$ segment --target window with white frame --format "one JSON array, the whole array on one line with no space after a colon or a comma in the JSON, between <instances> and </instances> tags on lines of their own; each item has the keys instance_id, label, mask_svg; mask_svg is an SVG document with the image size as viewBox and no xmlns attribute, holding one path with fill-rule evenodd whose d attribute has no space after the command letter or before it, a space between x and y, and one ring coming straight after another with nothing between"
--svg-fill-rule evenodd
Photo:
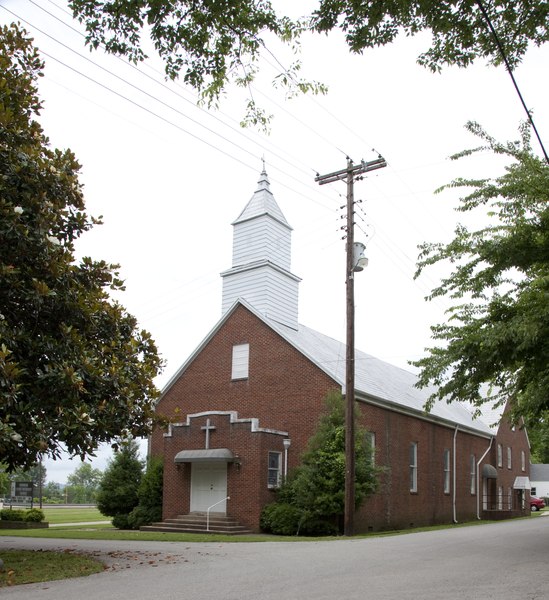
<instances>
[{"instance_id":1,"label":"window with white frame","mask_svg":"<svg viewBox=\"0 0 549 600\"><path fill-rule=\"evenodd\" d=\"M503 510L503 486L499 486L498 489L498 510Z\"/></svg>"},{"instance_id":2,"label":"window with white frame","mask_svg":"<svg viewBox=\"0 0 549 600\"><path fill-rule=\"evenodd\" d=\"M510 469L512 468L512 449L511 447L507 447L507 468Z\"/></svg>"},{"instance_id":3,"label":"window with white frame","mask_svg":"<svg viewBox=\"0 0 549 600\"><path fill-rule=\"evenodd\" d=\"M282 452L268 452L268 488L276 488L280 486L282 473Z\"/></svg>"},{"instance_id":4,"label":"window with white frame","mask_svg":"<svg viewBox=\"0 0 549 600\"><path fill-rule=\"evenodd\" d=\"M450 449L445 449L443 454L444 484L444 493L449 495L450 491Z\"/></svg>"},{"instance_id":5,"label":"window with white frame","mask_svg":"<svg viewBox=\"0 0 549 600\"><path fill-rule=\"evenodd\" d=\"M525 452L523 449L521 452L521 470L524 472L526 469L526 457Z\"/></svg>"},{"instance_id":6,"label":"window with white frame","mask_svg":"<svg viewBox=\"0 0 549 600\"><path fill-rule=\"evenodd\" d=\"M508 505L507 509L510 510L514 509L513 508L513 496L512 489L510 486L508 489Z\"/></svg>"},{"instance_id":7,"label":"window with white frame","mask_svg":"<svg viewBox=\"0 0 549 600\"><path fill-rule=\"evenodd\" d=\"M232 351L232 380L243 379L247 379L249 375L249 344L234 345Z\"/></svg>"},{"instance_id":8,"label":"window with white frame","mask_svg":"<svg viewBox=\"0 0 549 600\"><path fill-rule=\"evenodd\" d=\"M503 465L503 448L501 444L498 444L497 449L497 465L498 467L502 467Z\"/></svg>"},{"instance_id":9,"label":"window with white frame","mask_svg":"<svg viewBox=\"0 0 549 600\"><path fill-rule=\"evenodd\" d=\"M476 493L476 457L473 453L470 457L470 491L471 495L475 495Z\"/></svg>"},{"instance_id":10,"label":"window with white frame","mask_svg":"<svg viewBox=\"0 0 549 600\"><path fill-rule=\"evenodd\" d=\"M417 478L418 463L417 450L417 446L418 446L416 442L411 442L409 449L409 478L410 492L415 493L418 491Z\"/></svg>"},{"instance_id":11,"label":"window with white frame","mask_svg":"<svg viewBox=\"0 0 549 600\"><path fill-rule=\"evenodd\" d=\"M366 448L366 452L368 452L370 457L371 465L375 465L376 440L375 432L366 432L365 436Z\"/></svg>"}]
</instances>

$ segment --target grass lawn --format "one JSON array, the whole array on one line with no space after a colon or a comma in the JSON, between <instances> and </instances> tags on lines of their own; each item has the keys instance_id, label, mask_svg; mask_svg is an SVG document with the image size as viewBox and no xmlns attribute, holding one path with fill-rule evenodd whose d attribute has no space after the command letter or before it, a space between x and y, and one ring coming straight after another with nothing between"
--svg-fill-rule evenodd
<instances>
[{"instance_id":1,"label":"grass lawn","mask_svg":"<svg viewBox=\"0 0 549 600\"><path fill-rule=\"evenodd\" d=\"M45 520L52 525L59 523L74 523L100 521L110 521L110 517L106 517L100 513L98 509L85 507L81 508L77 507L72 508L46 508L42 509L45 515Z\"/></svg>"},{"instance_id":2,"label":"grass lawn","mask_svg":"<svg viewBox=\"0 0 549 600\"><path fill-rule=\"evenodd\" d=\"M100 562L87 556L69 552L27 551L8 550L0 552L0 557L4 563L4 569L0 573L0 587L49 581L84 576L103 571L105 566Z\"/></svg>"}]
</instances>

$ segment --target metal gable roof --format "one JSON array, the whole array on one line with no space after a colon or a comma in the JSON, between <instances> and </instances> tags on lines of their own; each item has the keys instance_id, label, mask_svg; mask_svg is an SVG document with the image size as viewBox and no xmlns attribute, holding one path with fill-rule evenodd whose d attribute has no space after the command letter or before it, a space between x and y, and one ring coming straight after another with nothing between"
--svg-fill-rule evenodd
<instances>
[{"instance_id":1,"label":"metal gable roof","mask_svg":"<svg viewBox=\"0 0 549 600\"><path fill-rule=\"evenodd\" d=\"M531 481L549 481L549 464L530 464L530 477Z\"/></svg>"},{"instance_id":2,"label":"metal gable roof","mask_svg":"<svg viewBox=\"0 0 549 600\"><path fill-rule=\"evenodd\" d=\"M429 388L419 389L414 386L418 379L415 374L380 360L359 350L355 350L355 388L357 397L383 404L394 409L400 409L429 418L439 419L451 424L461 426L487 436L496 434L483 417L475 418L471 409L466 404L457 402L447 403L438 401L429 414L423 408L432 392ZM298 330L293 330L273 321L267 320L274 329L344 388L345 382L345 344L300 324Z\"/></svg>"}]
</instances>

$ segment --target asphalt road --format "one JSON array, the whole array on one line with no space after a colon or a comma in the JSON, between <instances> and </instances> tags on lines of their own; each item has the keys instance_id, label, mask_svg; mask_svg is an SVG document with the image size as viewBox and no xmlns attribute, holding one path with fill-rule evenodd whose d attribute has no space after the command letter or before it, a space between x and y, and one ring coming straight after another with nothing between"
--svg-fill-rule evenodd
<instances>
[{"instance_id":1,"label":"asphalt road","mask_svg":"<svg viewBox=\"0 0 549 600\"><path fill-rule=\"evenodd\" d=\"M12 600L57 600L65 598L92 600L312 600L356 599L381 600L389 599L440 600L534 600L549 599L549 518L534 518L480 526L368 539L302 543L206 543L196 544L152 542L144 544L135 542L79 541L0 537L0 549L14 548L55 549L90 553L104 560L109 567L103 573L76 579L1 589L0 597Z\"/></svg>"}]
</instances>

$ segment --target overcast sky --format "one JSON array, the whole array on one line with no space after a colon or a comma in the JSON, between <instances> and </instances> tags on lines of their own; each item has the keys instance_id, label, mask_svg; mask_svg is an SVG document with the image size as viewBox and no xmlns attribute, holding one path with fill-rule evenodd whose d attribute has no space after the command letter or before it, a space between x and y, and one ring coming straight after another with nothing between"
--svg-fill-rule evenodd
<instances>
[{"instance_id":1,"label":"overcast sky","mask_svg":"<svg viewBox=\"0 0 549 600\"><path fill-rule=\"evenodd\" d=\"M270 135L240 128L245 98L240 90L228 90L218 111L198 109L194 92L177 83L166 83L157 60L135 68L122 60L86 50L79 25L71 19L63 0L0 0L1 23L19 19L31 33L47 65L39 89L44 103L41 121L53 147L71 148L81 163L88 213L103 217L104 224L83 236L77 253L120 263L127 290L119 299L153 336L167 365L157 384L162 387L221 317L221 272L231 267L232 233L231 224L253 194L264 157L274 196L293 229L292 272L300 277L300 322L340 340L345 340L344 242L342 229L346 188L343 182L319 187L313 177L346 167L346 155L356 162L383 155L389 164L355 185L355 198L363 201L357 208L355 239L366 243L370 266L355 278L357 348L406 369L409 361L419 358L429 344L429 327L444 318L445 302L427 303L424 299L441 274L433 271L415 282L413 278L419 243L449 240L460 216L454 212L457 197L453 191L435 195L434 190L456 177L495 175L502 169L491 156L449 162L448 155L479 144L463 127L468 120L476 120L500 140L516 139L518 126L526 118L506 70L478 64L467 69L447 68L438 76L415 64L417 55L428 47L428 35L399 39L394 45L351 56L340 34L305 39L302 52L303 76L328 84L328 96L288 99L269 85L277 66L272 56L266 56L261 77L253 89L254 99L274 115ZM515 75L545 144L549 146L549 46L531 49ZM63 482L79 463L47 461L48 480ZM276 2L297 11L314 2ZM273 46L275 57L287 65L290 56ZM103 470L108 452L103 451L93 465Z\"/></svg>"}]
</instances>

